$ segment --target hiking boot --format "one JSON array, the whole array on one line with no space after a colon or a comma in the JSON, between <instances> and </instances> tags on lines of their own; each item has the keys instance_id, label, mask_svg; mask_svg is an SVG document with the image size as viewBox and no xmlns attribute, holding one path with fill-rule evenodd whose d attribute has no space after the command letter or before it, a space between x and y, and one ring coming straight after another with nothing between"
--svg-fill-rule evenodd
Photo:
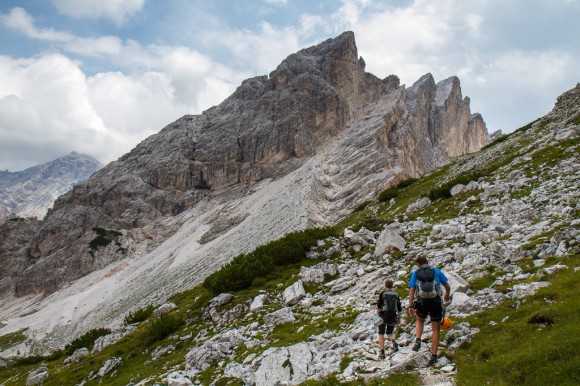
<instances>
[{"instance_id":1,"label":"hiking boot","mask_svg":"<svg viewBox=\"0 0 580 386\"><path fill-rule=\"evenodd\" d=\"M392 343L393 348L393 352L397 352L399 350L399 346L395 340L393 340Z\"/></svg>"},{"instance_id":2,"label":"hiking boot","mask_svg":"<svg viewBox=\"0 0 580 386\"><path fill-rule=\"evenodd\" d=\"M420 340L416 340L412 348L413 351L419 351L419 350L421 346L421 342Z\"/></svg>"},{"instance_id":3,"label":"hiking boot","mask_svg":"<svg viewBox=\"0 0 580 386\"><path fill-rule=\"evenodd\" d=\"M384 360L385 358L385 353L382 349L379 354L379 360Z\"/></svg>"},{"instance_id":4,"label":"hiking boot","mask_svg":"<svg viewBox=\"0 0 580 386\"><path fill-rule=\"evenodd\" d=\"M436 364L437 360L438 360L437 355L432 354L431 358L428 363L428 366L432 366Z\"/></svg>"}]
</instances>

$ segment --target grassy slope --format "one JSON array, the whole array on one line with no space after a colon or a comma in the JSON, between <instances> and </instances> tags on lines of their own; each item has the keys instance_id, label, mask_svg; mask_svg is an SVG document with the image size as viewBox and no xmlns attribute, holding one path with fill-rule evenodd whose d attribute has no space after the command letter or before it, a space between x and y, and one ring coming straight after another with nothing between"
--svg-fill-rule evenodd
<instances>
[{"instance_id":1,"label":"grassy slope","mask_svg":"<svg viewBox=\"0 0 580 386\"><path fill-rule=\"evenodd\" d=\"M577 353L579 331L574 319L578 316L579 301L575 294L578 274L571 269L550 278L552 285L526 301L516 309L512 301L467 318L471 324L482 329L469 346L458 351L455 359L458 365L458 381L460 385L498 384L577 384L580 365ZM148 344L152 333L152 317L137 326L138 330L97 354L83 359L80 363L64 366L62 357L55 359L44 358L51 376L46 385L76 384L87 378L91 372L97 372L104 362L111 357L120 357L124 360L118 370L102 379L104 384L123 385L150 377L158 382L166 370L182 368L185 354L196 342L189 340L181 341L173 336ZM462 174L462 161L458 160L406 187L398 189L395 203L375 202L360 208L336 226L339 230L348 227L356 230L361 226L377 230L387 223L405 218L405 208L438 185L458 181ZM542 166L551 165L568 156L565 149L578 146L578 139L538 150L527 148L534 140L526 133L527 127L499 144L483 149L489 160L481 166L480 178L492 180L496 173L509 173L509 163L519 156L526 154L532 158L524 172L529 175ZM184 323L174 332L177 336L195 335L211 326L199 318L202 309L214 295L200 286L174 296L171 300L177 304L177 310L171 313ZM256 296L260 290L277 291L294 281L300 265L313 264L317 261L303 260L278 269L274 275L256 280L249 288L233 292L238 303ZM320 325L314 322L298 333L298 324L278 326L268 338L277 346L289 345L306 338L320 329L340 329L342 323L348 323L356 316L347 309L338 309L335 316L336 326ZM438 200L430 208L409 217L421 216L432 224L458 215L458 205L466 197L454 197ZM3 385L25 384L28 372L38 367L37 363L0 369L0 379ZM384 380L374 380L371 385L406 384L418 384L416 374L396 374ZM490 271L488 275L471 283L474 289L487 287L501 273ZM150 362L152 350L170 345L174 346L173 351L156 362ZM553 325L544 327L528 322L535 314L548 315L554 321ZM241 360L251 353L260 353L265 349L251 350L242 347L235 358ZM209 384L218 369L210 367L200 378ZM333 377L323 381L307 382L306 385L328 385L337 383ZM567 258L569 266L578 266L578 255ZM500 322L507 314L510 318L500 325L490 325L490 321ZM307 321L310 316L306 311L300 318ZM419 242L424 235L417 234L412 237ZM224 381L220 384L240 384L237 380L229 382ZM249 323L254 320L247 318L240 323ZM98 378L87 384L100 383Z\"/></svg>"}]
</instances>

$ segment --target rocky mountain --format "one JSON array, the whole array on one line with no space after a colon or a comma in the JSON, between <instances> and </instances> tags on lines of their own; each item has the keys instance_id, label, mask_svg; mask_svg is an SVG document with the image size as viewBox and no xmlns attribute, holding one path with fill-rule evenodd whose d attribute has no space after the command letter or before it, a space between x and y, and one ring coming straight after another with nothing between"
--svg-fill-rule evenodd
<instances>
[{"instance_id":1,"label":"rocky mountain","mask_svg":"<svg viewBox=\"0 0 580 386\"><path fill-rule=\"evenodd\" d=\"M382 80L366 72L363 58L359 59L353 33L348 32L289 56L270 75L248 79L224 102L196 116L185 116L139 144L134 150L95 173L92 177L58 199L43 221L22 230L31 236L25 246L7 238L1 258L5 267L0 318L29 329L27 333L41 337L49 333L51 347L98 324L118 322L128 308L154 302L198 283L236 256L293 231L336 222L365 200L374 199L380 191L410 177L418 177L447 163L455 156L476 151L490 141L482 116L470 112L469 99L462 96L459 81L455 76L436 83L429 73L407 88L394 75ZM17 222L9 232L24 240Z\"/></svg>"},{"instance_id":2,"label":"rocky mountain","mask_svg":"<svg viewBox=\"0 0 580 386\"><path fill-rule=\"evenodd\" d=\"M580 203L580 84L560 96L552 112L472 154L460 156L419 179L407 179L380 193L378 199L362 204L332 228L295 233L234 259L235 264L219 269L203 283L146 308L126 308L125 324L111 331L93 330L67 347L67 353L57 351L46 357L30 357L20 362L0 363L0 373L7 384L82 384L185 385L228 384L258 385L401 384L441 385L472 384L577 384L577 315L580 305L577 294L580 247L579 217ZM406 284L419 254L426 257L449 278L453 297L446 309L454 324L442 336L437 364L429 368L431 327L426 327L419 352L412 351L415 321L404 312L397 334L398 350L387 347L386 359L379 360L376 327L372 324L377 295L385 278L392 278L405 306L408 301ZM25 350L31 343L17 327L41 318L32 314L7 323L2 340ZM110 270L91 295L105 296L119 276ZM314 240L298 259L286 253L298 243L325 232L330 234ZM257 259L265 262L275 260L269 272L243 271ZM87 299L75 287L70 292L77 310ZM239 285L239 276L252 276L248 285Z\"/></svg>"},{"instance_id":3,"label":"rocky mountain","mask_svg":"<svg viewBox=\"0 0 580 386\"><path fill-rule=\"evenodd\" d=\"M100 162L91 157L73 152L67 155L41 165L35 166L19 172L0 171L0 219L5 219L11 215L19 217L33 217L41 220L57 198L70 190L76 184L89 178L92 174L103 166Z\"/></svg>"}]
</instances>

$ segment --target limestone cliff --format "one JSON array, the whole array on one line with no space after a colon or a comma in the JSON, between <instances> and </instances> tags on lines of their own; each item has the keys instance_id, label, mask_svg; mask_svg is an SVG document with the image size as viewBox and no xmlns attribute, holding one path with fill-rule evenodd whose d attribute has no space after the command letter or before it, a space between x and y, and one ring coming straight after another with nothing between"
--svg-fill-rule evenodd
<instances>
[{"instance_id":1,"label":"limestone cliff","mask_svg":"<svg viewBox=\"0 0 580 386\"><path fill-rule=\"evenodd\" d=\"M0 257L23 262L4 274L15 278L15 288L3 290L20 296L36 293L52 293L63 285L117 261L153 254L172 235L177 235L187 221L199 221L188 236L195 244L180 262L187 261L189 275L178 284L194 284L234 255L293 230L336 221L361 202L404 178L417 177L442 165L452 157L478 150L490 140L480 114L470 114L469 98L462 97L459 80L454 77L436 83L429 73L407 89L394 75L382 80L366 72L364 60L359 58L353 32L346 33L291 55L268 75L248 79L224 102L196 116L184 116L145 140L129 153L108 165L58 199L31 239L29 247ZM98 229L121 232L100 247ZM175 282L167 270L157 276L157 286ZM263 196L250 205L248 199L259 193ZM203 257L194 257L197 248L205 248Z\"/></svg>"}]
</instances>

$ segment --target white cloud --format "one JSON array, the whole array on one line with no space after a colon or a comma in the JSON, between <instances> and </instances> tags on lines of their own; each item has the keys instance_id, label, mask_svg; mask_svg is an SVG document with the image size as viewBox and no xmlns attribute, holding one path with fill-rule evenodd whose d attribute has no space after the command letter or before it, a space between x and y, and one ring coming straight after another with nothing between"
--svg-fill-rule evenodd
<instances>
[{"instance_id":1,"label":"white cloud","mask_svg":"<svg viewBox=\"0 0 580 386\"><path fill-rule=\"evenodd\" d=\"M80 68L80 64L61 54L45 54L35 58L19 59L0 57L0 81L3 86L0 90L0 165L13 170L19 170L60 156L74 150L91 155L106 163L115 159L132 149L135 145L146 137L157 132L167 124L185 114L194 114L219 103L233 91L241 79L228 69L193 50L181 47L153 46L141 47L135 43L122 45L118 60L126 60L124 49L140 53L131 73L107 72L87 77ZM145 70L140 66L144 63L150 65L153 70Z\"/></svg>"},{"instance_id":2,"label":"white cloud","mask_svg":"<svg viewBox=\"0 0 580 386\"><path fill-rule=\"evenodd\" d=\"M51 28L38 29L34 25L34 19L23 9L19 7L15 7L7 14L0 14L0 22L4 25L12 29L20 31L30 38L47 41L64 42L70 41L74 38L72 34L55 30Z\"/></svg>"},{"instance_id":3,"label":"white cloud","mask_svg":"<svg viewBox=\"0 0 580 386\"><path fill-rule=\"evenodd\" d=\"M286 5L288 4L288 0L265 0L266 3L271 4L282 5Z\"/></svg>"},{"instance_id":4,"label":"white cloud","mask_svg":"<svg viewBox=\"0 0 580 386\"><path fill-rule=\"evenodd\" d=\"M81 19L109 19L113 21L118 25L124 24L126 20L141 10L145 2L145 0L57 0L52 0L53 4L61 13L74 18Z\"/></svg>"}]
</instances>

